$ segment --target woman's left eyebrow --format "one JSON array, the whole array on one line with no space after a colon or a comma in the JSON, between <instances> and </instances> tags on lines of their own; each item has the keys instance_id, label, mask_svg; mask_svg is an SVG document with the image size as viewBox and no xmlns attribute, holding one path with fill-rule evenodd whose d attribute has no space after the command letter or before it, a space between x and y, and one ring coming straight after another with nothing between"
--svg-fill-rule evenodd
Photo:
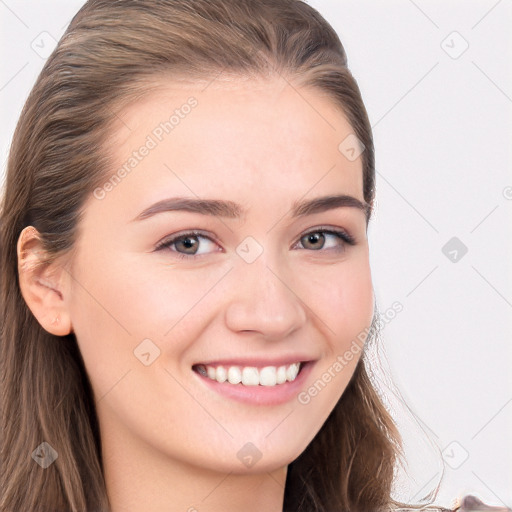
<instances>
[{"instance_id":1,"label":"woman's left eyebrow","mask_svg":"<svg viewBox=\"0 0 512 512\"><path fill-rule=\"evenodd\" d=\"M229 200L211 199L188 197L177 197L173 198L167 198L157 202L145 209L131 221L143 220L164 212L183 211L218 217L233 218L238 218L245 217L247 210L239 204ZM332 209L344 207L355 208L364 212L367 218L370 213L370 205L367 203L349 195L333 195L320 197L305 201L295 201L291 209L291 218L320 213Z\"/></svg>"}]
</instances>

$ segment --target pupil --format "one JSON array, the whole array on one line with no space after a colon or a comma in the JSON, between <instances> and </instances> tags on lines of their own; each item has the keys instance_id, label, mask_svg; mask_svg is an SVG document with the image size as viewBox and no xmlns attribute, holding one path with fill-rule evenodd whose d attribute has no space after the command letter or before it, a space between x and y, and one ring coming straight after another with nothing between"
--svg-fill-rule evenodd
<instances>
[{"instance_id":1,"label":"pupil","mask_svg":"<svg viewBox=\"0 0 512 512\"><path fill-rule=\"evenodd\" d=\"M310 243L317 246L317 247L323 245L318 243L321 239L323 236L322 234L318 233L315 233L307 235L308 241L308 243Z\"/></svg>"},{"instance_id":2,"label":"pupil","mask_svg":"<svg viewBox=\"0 0 512 512\"><path fill-rule=\"evenodd\" d=\"M184 238L181 242L186 249L191 249L196 245L196 241L191 237Z\"/></svg>"}]
</instances>

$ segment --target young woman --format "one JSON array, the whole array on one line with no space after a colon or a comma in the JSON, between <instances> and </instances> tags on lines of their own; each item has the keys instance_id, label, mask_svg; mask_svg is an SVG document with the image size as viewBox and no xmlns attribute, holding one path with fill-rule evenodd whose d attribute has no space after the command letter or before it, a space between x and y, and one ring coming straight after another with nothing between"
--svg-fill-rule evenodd
<instances>
[{"instance_id":1,"label":"young woman","mask_svg":"<svg viewBox=\"0 0 512 512\"><path fill-rule=\"evenodd\" d=\"M19 120L10 153L1 215L2 337L2 511L308 511L377 511L401 507L391 497L394 470L400 454L400 436L368 376L365 352L376 335L377 325L366 235L374 200L374 154L371 130L357 84L347 68L344 50L335 32L315 10L299 0L145 0L91 1L78 12L37 80ZM461 511L474 509L476 501L466 500Z\"/></svg>"}]
</instances>

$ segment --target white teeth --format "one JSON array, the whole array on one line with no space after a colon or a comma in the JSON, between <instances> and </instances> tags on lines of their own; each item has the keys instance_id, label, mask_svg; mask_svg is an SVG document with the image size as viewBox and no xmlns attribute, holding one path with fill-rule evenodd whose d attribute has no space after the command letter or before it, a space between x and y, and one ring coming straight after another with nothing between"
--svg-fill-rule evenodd
<instances>
[{"instance_id":1,"label":"white teeth","mask_svg":"<svg viewBox=\"0 0 512 512\"><path fill-rule=\"evenodd\" d=\"M299 373L301 363L292 363L294 364L279 366L280 367L270 366L264 367L260 369L256 367L248 367L230 366L230 367L201 365L197 367L197 371L202 375L207 377L220 383L228 382L235 385L240 384L247 386L258 386L258 385L270 387L288 382L294 381Z\"/></svg>"},{"instance_id":2,"label":"white teeth","mask_svg":"<svg viewBox=\"0 0 512 512\"><path fill-rule=\"evenodd\" d=\"M220 366L219 365L216 369L214 379L221 383L225 382L227 379L227 373L224 367Z\"/></svg>"},{"instance_id":3,"label":"white teeth","mask_svg":"<svg viewBox=\"0 0 512 512\"><path fill-rule=\"evenodd\" d=\"M276 374L276 378L277 384L282 384L287 381L286 374L286 366L280 366L277 370Z\"/></svg>"},{"instance_id":4,"label":"white teeth","mask_svg":"<svg viewBox=\"0 0 512 512\"><path fill-rule=\"evenodd\" d=\"M300 365L299 363L295 363L286 368L286 376L288 381L292 381L296 378L299 371L299 367Z\"/></svg>"},{"instance_id":5,"label":"white teeth","mask_svg":"<svg viewBox=\"0 0 512 512\"><path fill-rule=\"evenodd\" d=\"M242 374L240 368L235 366L233 366L228 368L228 380L230 384L239 384L242 380Z\"/></svg>"},{"instance_id":6,"label":"white teeth","mask_svg":"<svg viewBox=\"0 0 512 512\"><path fill-rule=\"evenodd\" d=\"M242 384L248 386L255 386L259 385L259 374L257 368L253 367L244 367L242 373Z\"/></svg>"},{"instance_id":7,"label":"white teeth","mask_svg":"<svg viewBox=\"0 0 512 512\"><path fill-rule=\"evenodd\" d=\"M275 386L276 384L276 367L268 366L269 367L265 367L260 370L260 384L264 386Z\"/></svg>"}]
</instances>

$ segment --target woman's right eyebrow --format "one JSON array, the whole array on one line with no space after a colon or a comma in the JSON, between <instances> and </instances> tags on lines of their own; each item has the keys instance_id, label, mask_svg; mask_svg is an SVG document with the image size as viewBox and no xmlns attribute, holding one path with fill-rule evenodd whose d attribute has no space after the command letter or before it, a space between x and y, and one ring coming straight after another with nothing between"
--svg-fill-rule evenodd
<instances>
[{"instance_id":1,"label":"woman's right eyebrow","mask_svg":"<svg viewBox=\"0 0 512 512\"><path fill-rule=\"evenodd\" d=\"M176 211L184 211L218 217L231 218L235 219L245 217L247 210L237 203L227 200L186 197L177 197L173 198L166 198L155 203L145 209L132 220L132 222L147 219L161 213ZM291 209L291 216L292 218L310 215L333 209L344 207L356 208L364 212L365 216L368 216L370 212L370 206L366 202L349 195L342 194L318 197L307 201L295 201Z\"/></svg>"}]
</instances>

